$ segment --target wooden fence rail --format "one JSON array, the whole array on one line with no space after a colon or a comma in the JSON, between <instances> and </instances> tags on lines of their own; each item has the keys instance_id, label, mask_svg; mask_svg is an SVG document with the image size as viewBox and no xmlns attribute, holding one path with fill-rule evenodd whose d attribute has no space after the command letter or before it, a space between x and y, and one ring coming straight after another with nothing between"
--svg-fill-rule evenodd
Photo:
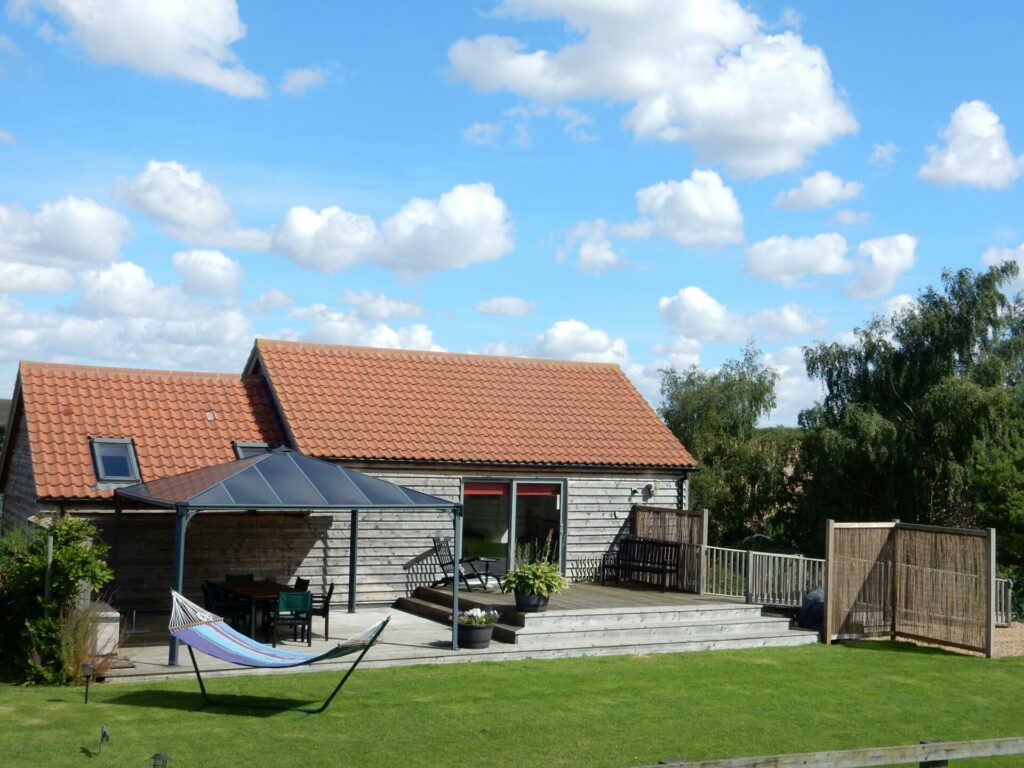
<instances>
[{"instance_id":1,"label":"wooden fence rail","mask_svg":"<svg viewBox=\"0 0 1024 768\"><path fill-rule=\"evenodd\" d=\"M677 768L780 768L862 768L917 762L921 768L944 768L950 760L970 758L1004 756L1024 754L1024 737L953 742L925 742L914 745L883 747L822 752L688 762L671 760L661 761L657 766ZM641 768L658 768L655 766L645 766Z\"/></svg>"}]
</instances>

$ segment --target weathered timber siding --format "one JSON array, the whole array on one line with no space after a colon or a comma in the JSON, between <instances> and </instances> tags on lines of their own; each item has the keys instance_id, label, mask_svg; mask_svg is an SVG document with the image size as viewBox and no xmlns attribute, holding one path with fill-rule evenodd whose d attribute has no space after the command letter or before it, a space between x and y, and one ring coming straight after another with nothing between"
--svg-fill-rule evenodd
<instances>
[{"instance_id":1,"label":"weathered timber siding","mask_svg":"<svg viewBox=\"0 0 1024 768\"><path fill-rule=\"evenodd\" d=\"M334 582L336 601L341 605L347 598L350 524L349 511L333 514L238 514L198 513L189 525L186 540L185 593L198 599L203 579L221 580L226 572L253 573L258 577L292 581L297 575L309 579L315 592ZM632 504L643 501L640 491L649 483L656 489L646 503L675 508L679 503L678 475L651 473L607 475L582 472L541 472L476 469L425 469L372 465L356 468L380 478L453 501L460 501L463 478L567 480L568 492L566 551L567 569L571 578L594 578L600 558L627 523ZM448 512L359 512L359 531L357 599L361 603L388 603L440 578L432 550L431 536L452 534L452 519ZM172 574L174 515L168 512L130 513L123 514L118 592L121 599L166 601ZM112 514L96 517L102 525L104 539L112 543Z\"/></svg>"},{"instance_id":2,"label":"weathered timber siding","mask_svg":"<svg viewBox=\"0 0 1024 768\"><path fill-rule=\"evenodd\" d=\"M3 491L3 512L2 529L7 530L27 523L27 518L38 511L35 481L31 459L28 430L23 411L8 438L12 440L9 469Z\"/></svg>"}]
</instances>

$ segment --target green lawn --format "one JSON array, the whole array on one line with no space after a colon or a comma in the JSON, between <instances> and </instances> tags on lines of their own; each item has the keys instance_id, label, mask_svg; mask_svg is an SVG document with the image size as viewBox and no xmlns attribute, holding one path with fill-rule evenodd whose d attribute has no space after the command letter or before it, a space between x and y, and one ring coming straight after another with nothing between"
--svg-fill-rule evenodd
<instances>
[{"instance_id":1,"label":"green lawn","mask_svg":"<svg viewBox=\"0 0 1024 768\"><path fill-rule=\"evenodd\" d=\"M889 643L865 643L856 645L667 655L445 665L357 671L325 715L229 709L191 710L201 704L194 680L93 686L88 706L82 704L82 689L0 687L0 766L116 765L145 767L149 755L159 750L173 756L172 766L395 766L628 766L672 758L695 759L914 743L923 739L953 740L1024 735L1024 658L989 660ZM232 696L274 697L305 703L330 690L338 679L335 673L213 678L210 693ZM958 763L988 767L1024 765L1023 757ZM113 738L100 758L95 756L101 723L109 727Z\"/></svg>"}]
</instances>

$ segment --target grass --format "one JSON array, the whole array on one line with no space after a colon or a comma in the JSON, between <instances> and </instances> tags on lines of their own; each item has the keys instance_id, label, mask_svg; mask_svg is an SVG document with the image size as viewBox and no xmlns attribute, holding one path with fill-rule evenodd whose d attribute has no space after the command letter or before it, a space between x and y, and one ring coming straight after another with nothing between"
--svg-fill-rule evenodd
<instances>
[{"instance_id":1,"label":"grass","mask_svg":"<svg viewBox=\"0 0 1024 768\"><path fill-rule=\"evenodd\" d=\"M92 686L89 706L82 705L82 688L0 688L0 763L6 766L148 765L148 756L161 750L173 758L172 766L445 766L452 765L624 767L672 758L696 759L916 743L924 739L960 740L1024 735L1024 658L989 660L900 644L880 643L686 654L426 666L357 671L328 711L321 715L218 708L192 712L201 703L194 680ZM339 678L336 672L211 679L211 695L309 703L329 691ZM989 768L1024 764L1020 757L955 763ZM95 755L101 723L110 727L111 741L100 757Z\"/></svg>"}]
</instances>

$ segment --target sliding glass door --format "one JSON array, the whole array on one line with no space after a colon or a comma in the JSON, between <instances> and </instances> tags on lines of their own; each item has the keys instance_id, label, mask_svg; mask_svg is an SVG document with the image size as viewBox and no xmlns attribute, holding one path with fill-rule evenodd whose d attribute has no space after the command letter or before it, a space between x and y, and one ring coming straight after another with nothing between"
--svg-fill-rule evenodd
<instances>
[{"instance_id":1,"label":"sliding glass door","mask_svg":"<svg viewBox=\"0 0 1024 768\"><path fill-rule=\"evenodd\" d=\"M564 481L490 480L470 481L464 482L464 556L493 557L499 560L491 565L491 572L501 573L514 566L517 552L527 552L530 558L546 553L550 559L564 566L564 509L565 485Z\"/></svg>"}]
</instances>

